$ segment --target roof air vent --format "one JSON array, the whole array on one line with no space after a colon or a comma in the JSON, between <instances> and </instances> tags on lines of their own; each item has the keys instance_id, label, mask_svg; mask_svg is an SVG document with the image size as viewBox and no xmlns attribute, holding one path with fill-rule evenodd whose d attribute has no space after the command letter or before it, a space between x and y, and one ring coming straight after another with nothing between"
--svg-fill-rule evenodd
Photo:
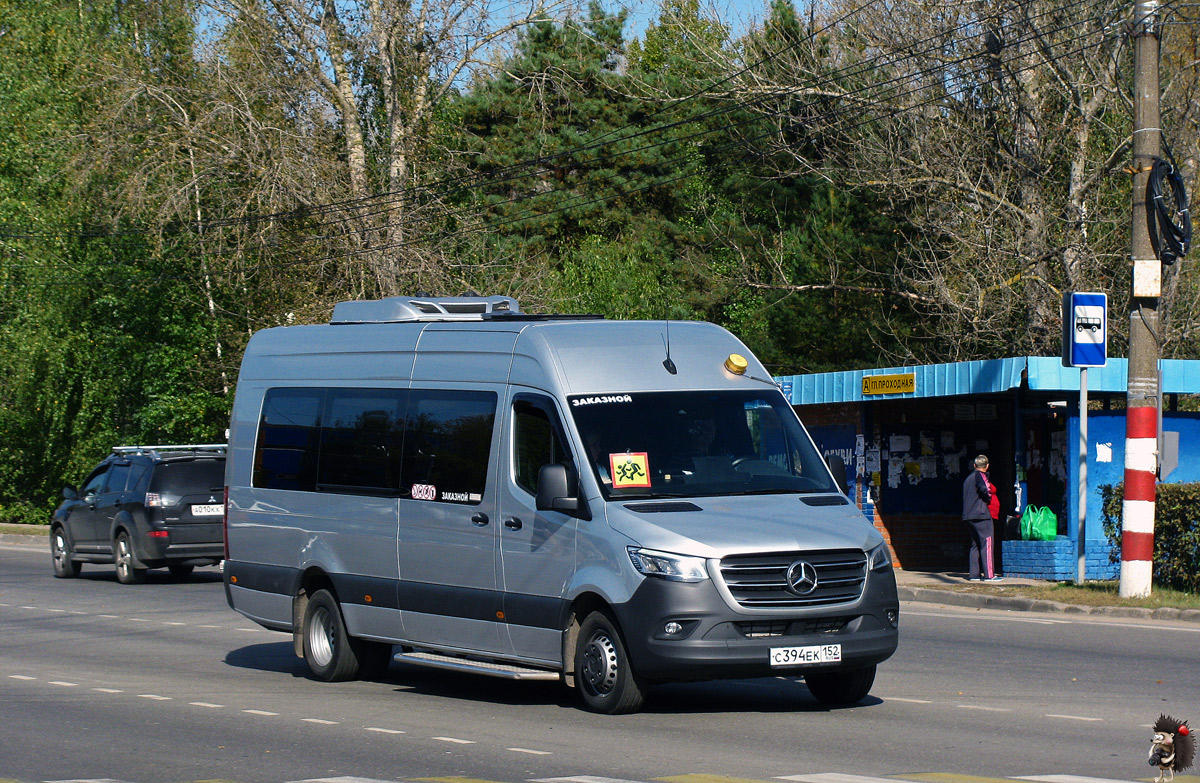
<instances>
[{"instance_id":1,"label":"roof air vent","mask_svg":"<svg viewBox=\"0 0 1200 783\"><path fill-rule=\"evenodd\" d=\"M426 321L465 321L482 320L485 315L495 312L520 313L519 305L514 298L498 296L488 297L464 296L460 297L424 297L419 299L408 297L393 297L371 301L352 301L339 303L335 306L330 324L354 324Z\"/></svg>"}]
</instances>

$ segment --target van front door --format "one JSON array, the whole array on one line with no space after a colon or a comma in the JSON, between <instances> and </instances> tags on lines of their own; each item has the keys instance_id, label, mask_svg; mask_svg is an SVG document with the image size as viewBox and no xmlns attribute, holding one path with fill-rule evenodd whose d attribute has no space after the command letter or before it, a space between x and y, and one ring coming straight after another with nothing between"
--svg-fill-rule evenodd
<instances>
[{"instance_id":1,"label":"van front door","mask_svg":"<svg viewBox=\"0 0 1200 783\"><path fill-rule=\"evenodd\" d=\"M538 472L543 465L555 463L567 465L570 475L577 477L576 461L569 450L559 414L551 397L529 393L511 393L503 448L512 468L500 474L500 564L504 594L503 610L512 653L523 658L556 664L561 663L561 634L566 615L565 588L576 566L576 539L578 519L559 512L535 510Z\"/></svg>"},{"instance_id":2,"label":"van front door","mask_svg":"<svg viewBox=\"0 0 1200 783\"><path fill-rule=\"evenodd\" d=\"M398 596L407 640L444 649L497 653L503 651L499 619L500 605L496 567L497 507L492 465L498 391L439 389L411 389L409 400L400 486L398 554L399 578Z\"/></svg>"}]
</instances>

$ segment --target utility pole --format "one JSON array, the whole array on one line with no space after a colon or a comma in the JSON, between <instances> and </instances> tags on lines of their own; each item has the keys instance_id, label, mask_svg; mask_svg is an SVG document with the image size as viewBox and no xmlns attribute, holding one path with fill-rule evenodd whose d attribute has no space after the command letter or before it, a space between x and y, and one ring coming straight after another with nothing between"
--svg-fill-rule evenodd
<instances>
[{"instance_id":1,"label":"utility pole","mask_svg":"<svg viewBox=\"0 0 1200 783\"><path fill-rule=\"evenodd\" d=\"M1135 0L1133 26L1135 69L1134 79L1133 178L1131 255L1133 267L1129 338L1124 486L1120 581L1119 592L1122 597L1146 596L1151 593L1156 480L1157 476L1159 321L1159 299L1161 295L1161 265L1150 239L1146 202L1150 170L1161 147L1160 113L1158 0Z\"/></svg>"}]
</instances>

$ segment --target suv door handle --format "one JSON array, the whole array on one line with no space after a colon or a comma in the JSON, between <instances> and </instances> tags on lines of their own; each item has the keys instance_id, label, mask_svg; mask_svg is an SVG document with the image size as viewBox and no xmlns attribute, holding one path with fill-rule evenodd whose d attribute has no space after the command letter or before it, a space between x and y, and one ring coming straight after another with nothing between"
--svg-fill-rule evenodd
<instances>
[{"instance_id":1,"label":"suv door handle","mask_svg":"<svg viewBox=\"0 0 1200 783\"><path fill-rule=\"evenodd\" d=\"M518 530L522 528L522 521L518 518L512 517L505 520L504 522L504 526L512 530Z\"/></svg>"},{"instance_id":2,"label":"suv door handle","mask_svg":"<svg viewBox=\"0 0 1200 783\"><path fill-rule=\"evenodd\" d=\"M481 512L478 512L471 517L471 521L478 526L485 526L489 524L489 519L487 515Z\"/></svg>"}]
</instances>

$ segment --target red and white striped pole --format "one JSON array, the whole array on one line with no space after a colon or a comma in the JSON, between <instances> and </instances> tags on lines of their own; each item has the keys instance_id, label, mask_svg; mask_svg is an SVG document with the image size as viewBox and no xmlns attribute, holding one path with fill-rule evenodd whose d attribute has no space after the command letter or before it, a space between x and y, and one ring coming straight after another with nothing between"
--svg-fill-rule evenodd
<instances>
[{"instance_id":1,"label":"red and white striped pole","mask_svg":"<svg viewBox=\"0 0 1200 783\"><path fill-rule=\"evenodd\" d=\"M1161 292L1161 265L1149 234L1146 206L1149 175L1154 159L1161 153L1159 104L1157 0L1136 0L1132 30L1134 38L1135 68L1134 78L1133 173L1131 252L1133 265L1128 362L1124 489L1121 556L1120 595L1125 598L1150 595L1152 584L1153 538L1155 515L1155 485L1157 474L1159 318L1158 309Z\"/></svg>"},{"instance_id":2,"label":"red and white striped pole","mask_svg":"<svg viewBox=\"0 0 1200 783\"><path fill-rule=\"evenodd\" d=\"M1127 425L1125 449L1124 493L1122 508L1122 542L1121 546L1120 595L1126 597L1146 596L1151 592L1157 461L1157 420L1158 412L1156 407L1127 407L1126 414Z\"/></svg>"}]
</instances>

